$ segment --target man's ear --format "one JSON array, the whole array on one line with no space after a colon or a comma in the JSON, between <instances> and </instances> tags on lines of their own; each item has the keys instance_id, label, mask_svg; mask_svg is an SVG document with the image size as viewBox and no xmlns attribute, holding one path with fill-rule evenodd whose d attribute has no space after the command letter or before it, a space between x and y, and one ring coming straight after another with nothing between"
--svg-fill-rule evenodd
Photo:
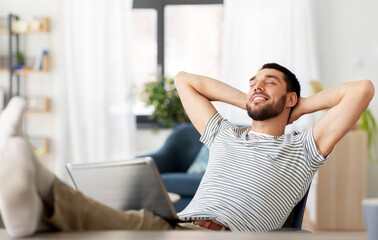
<instances>
[{"instance_id":1,"label":"man's ear","mask_svg":"<svg viewBox=\"0 0 378 240\"><path fill-rule=\"evenodd\" d=\"M296 94L295 92L291 92L287 94L287 98L286 103L287 107L294 107L297 103L298 99Z\"/></svg>"}]
</instances>

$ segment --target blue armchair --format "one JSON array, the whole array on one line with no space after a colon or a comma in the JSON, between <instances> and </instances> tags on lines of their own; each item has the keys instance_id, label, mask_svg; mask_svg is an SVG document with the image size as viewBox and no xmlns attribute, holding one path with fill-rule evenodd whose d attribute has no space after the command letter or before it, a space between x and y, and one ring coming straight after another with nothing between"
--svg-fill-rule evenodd
<instances>
[{"instance_id":1,"label":"blue armchair","mask_svg":"<svg viewBox=\"0 0 378 240\"><path fill-rule=\"evenodd\" d=\"M189 203L193 197L204 174L188 174L187 171L195 159L203 144L199 141L200 135L192 124L186 124L184 125L178 125L167 139L162 147L157 152L147 155L153 158L161 174L162 179L166 187L168 192L178 193L182 198L174 204L177 212L183 210Z\"/></svg>"}]
</instances>

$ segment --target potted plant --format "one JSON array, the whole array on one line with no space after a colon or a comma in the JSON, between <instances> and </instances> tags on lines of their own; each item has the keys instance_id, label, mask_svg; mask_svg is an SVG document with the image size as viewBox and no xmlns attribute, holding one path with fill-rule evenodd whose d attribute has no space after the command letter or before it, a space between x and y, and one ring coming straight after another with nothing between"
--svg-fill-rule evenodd
<instances>
[{"instance_id":1,"label":"potted plant","mask_svg":"<svg viewBox=\"0 0 378 240\"><path fill-rule=\"evenodd\" d=\"M378 144L378 130L375 118L369 109L366 109L361 116L357 124L358 129L360 129L366 131L368 135L368 157L370 161L374 163L378 163Z\"/></svg>"},{"instance_id":2,"label":"potted plant","mask_svg":"<svg viewBox=\"0 0 378 240\"><path fill-rule=\"evenodd\" d=\"M141 99L146 105L154 107L154 111L150 118L154 119L165 126L170 127L177 123L188 123L189 119L185 112L175 87L173 78L164 77L160 80L146 83L144 86L144 91L142 95Z\"/></svg>"}]
</instances>

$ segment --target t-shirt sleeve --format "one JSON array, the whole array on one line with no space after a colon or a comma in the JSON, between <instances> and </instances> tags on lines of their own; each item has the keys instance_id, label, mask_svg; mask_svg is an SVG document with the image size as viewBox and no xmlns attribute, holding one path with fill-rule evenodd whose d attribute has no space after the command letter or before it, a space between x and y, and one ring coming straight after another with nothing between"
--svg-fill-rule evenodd
<instances>
[{"instance_id":1,"label":"t-shirt sleeve","mask_svg":"<svg viewBox=\"0 0 378 240\"><path fill-rule=\"evenodd\" d=\"M217 112L211 117L211 118L207 124L207 125L203 134L200 139L200 141L208 147L210 147L212 144L216 136L223 130L229 127L232 127L233 125L225 119Z\"/></svg>"},{"instance_id":2,"label":"t-shirt sleeve","mask_svg":"<svg viewBox=\"0 0 378 240\"><path fill-rule=\"evenodd\" d=\"M315 170L316 170L325 162L329 155L325 157L320 152L315 141L313 133L313 129L312 128L303 133L303 145L304 151L306 155L305 157L309 162L311 167Z\"/></svg>"}]
</instances>

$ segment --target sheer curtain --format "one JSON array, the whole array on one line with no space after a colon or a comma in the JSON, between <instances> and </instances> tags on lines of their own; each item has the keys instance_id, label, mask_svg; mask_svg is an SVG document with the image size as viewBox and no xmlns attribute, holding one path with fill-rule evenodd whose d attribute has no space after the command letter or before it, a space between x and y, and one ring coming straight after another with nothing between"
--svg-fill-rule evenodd
<instances>
[{"instance_id":1,"label":"sheer curtain","mask_svg":"<svg viewBox=\"0 0 378 240\"><path fill-rule=\"evenodd\" d=\"M81 162L115 160L133 156L134 152L133 140L135 132L135 120L131 110L132 92L130 49L131 18L132 0L114 0L110 1L102 0L65 0L60 3L58 12L61 16L57 20L57 30L60 37L57 41L59 46L55 48L57 52L56 62L58 75L57 94L59 98L57 102L56 135L57 133L55 172L61 177L65 174L64 165L68 162Z\"/></svg>"},{"instance_id":2,"label":"sheer curtain","mask_svg":"<svg viewBox=\"0 0 378 240\"><path fill-rule=\"evenodd\" d=\"M309 94L309 81L318 79L317 60L315 52L315 43L310 0L224 0L224 7L223 53L222 70L222 80L227 83L245 92L248 90L248 81L264 63L271 62L276 62L288 68L295 73L301 83L302 89L301 95L305 96ZM225 117L234 122L240 124L250 125L251 121L245 111L237 110L233 107L220 105L220 111ZM307 117L295 125L295 129L301 130L308 127L312 121L311 118Z\"/></svg>"}]
</instances>

